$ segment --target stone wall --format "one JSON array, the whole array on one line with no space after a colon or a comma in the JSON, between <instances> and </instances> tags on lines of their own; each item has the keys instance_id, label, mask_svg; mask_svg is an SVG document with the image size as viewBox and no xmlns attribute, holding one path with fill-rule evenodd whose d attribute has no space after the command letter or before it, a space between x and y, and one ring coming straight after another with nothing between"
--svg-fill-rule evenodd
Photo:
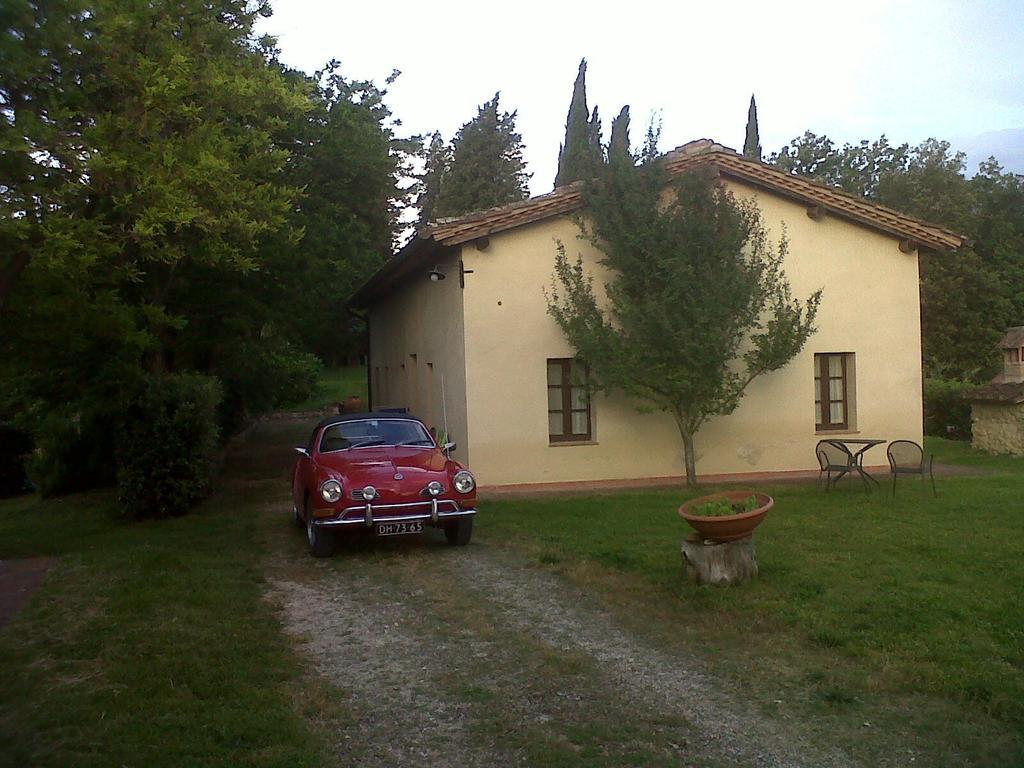
<instances>
[{"instance_id":1,"label":"stone wall","mask_svg":"<svg viewBox=\"0 0 1024 768\"><path fill-rule=\"evenodd\" d=\"M1024 455L1024 404L984 404L974 403L972 407L972 446L991 453L1004 454Z\"/></svg>"}]
</instances>

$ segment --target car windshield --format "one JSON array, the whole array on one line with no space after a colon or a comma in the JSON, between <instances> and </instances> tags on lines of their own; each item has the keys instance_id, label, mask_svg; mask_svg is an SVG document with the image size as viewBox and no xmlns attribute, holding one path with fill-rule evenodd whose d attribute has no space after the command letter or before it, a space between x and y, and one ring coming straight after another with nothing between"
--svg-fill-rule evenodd
<instances>
[{"instance_id":1,"label":"car windshield","mask_svg":"<svg viewBox=\"0 0 1024 768\"><path fill-rule=\"evenodd\" d=\"M411 446L434 447L434 441L420 422L408 420L361 419L334 424L324 429L320 444L320 452L328 452L374 446Z\"/></svg>"}]
</instances>

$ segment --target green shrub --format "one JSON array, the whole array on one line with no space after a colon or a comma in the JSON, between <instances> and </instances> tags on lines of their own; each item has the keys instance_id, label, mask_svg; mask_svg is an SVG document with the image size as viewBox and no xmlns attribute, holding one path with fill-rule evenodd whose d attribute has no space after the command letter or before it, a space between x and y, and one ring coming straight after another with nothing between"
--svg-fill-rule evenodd
<instances>
[{"instance_id":1,"label":"green shrub","mask_svg":"<svg viewBox=\"0 0 1024 768\"><path fill-rule=\"evenodd\" d=\"M217 413L222 395L221 384L216 378L197 374L176 374L153 376L123 410L118 437L118 482L119 500L124 514L136 519L169 517L185 514L201 499L208 489L218 436Z\"/></svg>"},{"instance_id":2,"label":"green shrub","mask_svg":"<svg viewBox=\"0 0 1024 768\"><path fill-rule=\"evenodd\" d=\"M232 432L242 425L247 417L272 410L288 403L300 402L310 397L317 388L322 366L320 360L313 355L299 351L279 336L246 341L237 345L218 362L217 371L224 384L224 397L221 409L221 422L226 432Z\"/></svg>"},{"instance_id":3,"label":"green shrub","mask_svg":"<svg viewBox=\"0 0 1024 768\"><path fill-rule=\"evenodd\" d=\"M9 422L0 421L0 499L27 492L31 488L26 472L26 461L32 451L33 443L30 435Z\"/></svg>"},{"instance_id":4,"label":"green shrub","mask_svg":"<svg viewBox=\"0 0 1024 768\"><path fill-rule=\"evenodd\" d=\"M28 477L42 496L49 497L111 484L114 480L114 434L111 426L115 418L107 409L82 405L54 409L40 420L33 431L35 448L26 464Z\"/></svg>"},{"instance_id":5,"label":"green shrub","mask_svg":"<svg viewBox=\"0 0 1024 768\"><path fill-rule=\"evenodd\" d=\"M954 380L927 378L924 383L924 432L928 435L960 440L971 440L971 417L970 404L963 399L963 393L977 387L976 384Z\"/></svg>"}]
</instances>

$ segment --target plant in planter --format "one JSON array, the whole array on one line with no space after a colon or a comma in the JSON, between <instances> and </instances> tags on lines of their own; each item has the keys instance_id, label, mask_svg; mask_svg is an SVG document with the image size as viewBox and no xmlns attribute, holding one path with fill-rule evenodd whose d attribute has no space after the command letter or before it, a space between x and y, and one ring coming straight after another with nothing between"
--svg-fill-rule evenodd
<instances>
[{"instance_id":1,"label":"plant in planter","mask_svg":"<svg viewBox=\"0 0 1024 768\"><path fill-rule=\"evenodd\" d=\"M739 514L756 510L760 505L756 495L752 494L744 500L736 502L731 502L724 498L718 498L693 507L690 513L702 517L720 517Z\"/></svg>"},{"instance_id":2,"label":"plant in planter","mask_svg":"<svg viewBox=\"0 0 1024 768\"><path fill-rule=\"evenodd\" d=\"M772 497L765 494L747 490L724 492L696 498L684 503L679 509L680 516L692 527L706 539L717 542L735 541L749 536L762 521L774 504Z\"/></svg>"},{"instance_id":3,"label":"plant in planter","mask_svg":"<svg viewBox=\"0 0 1024 768\"><path fill-rule=\"evenodd\" d=\"M695 498L683 504L679 509L680 516L697 531L682 542L682 554L687 577L697 583L723 585L738 584L756 576L758 572L754 542L751 534L775 503L771 496L748 490L737 490Z\"/></svg>"}]
</instances>

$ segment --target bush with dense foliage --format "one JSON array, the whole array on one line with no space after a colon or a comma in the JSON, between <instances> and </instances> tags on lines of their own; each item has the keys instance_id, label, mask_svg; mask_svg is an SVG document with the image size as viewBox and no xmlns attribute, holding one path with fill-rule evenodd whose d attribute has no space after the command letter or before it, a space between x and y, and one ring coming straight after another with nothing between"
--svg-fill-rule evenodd
<instances>
[{"instance_id":1,"label":"bush with dense foliage","mask_svg":"<svg viewBox=\"0 0 1024 768\"><path fill-rule=\"evenodd\" d=\"M963 397L964 393L977 387L978 385L961 381L929 378L924 381L924 434L960 440L971 440L971 412L970 405Z\"/></svg>"},{"instance_id":2,"label":"bush with dense foliage","mask_svg":"<svg viewBox=\"0 0 1024 768\"><path fill-rule=\"evenodd\" d=\"M134 519L171 517L187 513L209 488L214 452L218 443L217 411L222 395L221 384L216 378L197 374L177 374L153 376L125 407L118 430L118 487L120 504L125 514Z\"/></svg>"},{"instance_id":3,"label":"bush with dense foliage","mask_svg":"<svg viewBox=\"0 0 1024 768\"><path fill-rule=\"evenodd\" d=\"M38 491L45 497L107 485L114 480L113 458L115 436L111 428L114 419L111 412L100 406L81 408L60 407L43 417L35 433L35 448L27 464L28 476Z\"/></svg>"},{"instance_id":4,"label":"bush with dense foliage","mask_svg":"<svg viewBox=\"0 0 1024 768\"><path fill-rule=\"evenodd\" d=\"M33 445L30 435L11 424L0 421L0 498L17 495L25 492L31 487L26 472L26 461L32 449Z\"/></svg>"},{"instance_id":5,"label":"bush with dense foliage","mask_svg":"<svg viewBox=\"0 0 1024 768\"><path fill-rule=\"evenodd\" d=\"M240 343L224 356L217 369L224 386L224 395L220 410L222 427L230 433L242 425L248 417L290 403L303 401L312 395L318 385L322 364L314 355L300 351L282 338L264 338Z\"/></svg>"},{"instance_id":6,"label":"bush with dense foliage","mask_svg":"<svg viewBox=\"0 0 1024 768\"><path fill-rule=\"evenodd\" d=\"M233 429L254 414L309 394L320 359L341 360L363 338L343 311L346 297L387 258L404 202L416 191L404 183L419 141L398 139L382 90L370 82L345 79L336 61L312 77L282 65L272 39L257 33L257 21L271 12L267 0L152 0L138 4L114 0L5 0L0 17L0 317L0 418L29 433L37 447L32 470L43 491L56 493L114 477L110 430L91 434L91 413L112 415L152 372L196 373L218 377L229 391L221 425Z\"/></svg>"}]
</instances>

